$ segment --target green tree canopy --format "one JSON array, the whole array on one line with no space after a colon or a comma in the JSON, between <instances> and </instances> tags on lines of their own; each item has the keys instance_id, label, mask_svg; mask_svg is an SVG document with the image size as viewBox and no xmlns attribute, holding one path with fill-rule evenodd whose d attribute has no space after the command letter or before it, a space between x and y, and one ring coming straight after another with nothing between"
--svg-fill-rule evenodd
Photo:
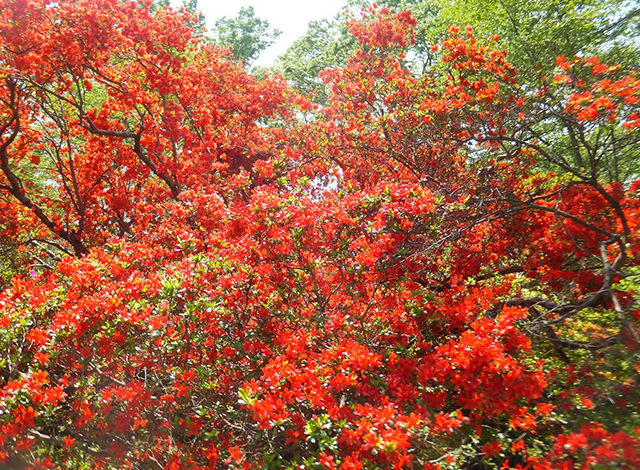
<instances>
[{"instance_id":1,"label":"green tree canopy","mask_svg":"<svg viewBox=\"0 0 640 470\"><path fill-rule=\"evenodd\" d=\"M215 26L212 32L215 39L219 45L231 47L234 57L238 60L250 65L255 61L264 50L268 47L281 35L281 31L277 29L270 29L269 22L256 16L253 7L242 7L236 17L230 18L224 17L216 21Z\"/></svg>"}]
</instances>

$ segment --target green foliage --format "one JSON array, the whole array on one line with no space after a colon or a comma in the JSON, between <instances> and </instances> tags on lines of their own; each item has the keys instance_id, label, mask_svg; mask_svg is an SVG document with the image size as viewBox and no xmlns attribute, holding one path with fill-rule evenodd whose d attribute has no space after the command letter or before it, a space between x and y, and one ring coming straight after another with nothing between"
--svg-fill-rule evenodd
<instances>
[{"instance_id":1,"label":"green foliage","mask_svg":"<svg viewBox=\"0 0 640 470\"><path fill-rule=\"evenodd\" d=\"M281 32L277 29L271 30L268 21L255 16L254 8L250 6L241 8L238 14L235 18L224 17L216 21L215 26L212 32L215 39L219 45L231 47L234 58L248 65L252 64L267 47L268 47L280 36Z\"/></svg>"},{"instance_id":2,"label":"green foliage","mask_svg":"<svg viewBox=\"0 0 640 470\"><path fill-rule=\"evenodd\" d=\"M621 72L635 69L640 52L638 39L640 12L636 2L625 0L591 0L579 1L540 0L525 2L510 0L436 0L440 7L438 25L441 33L448 24L472 25L478 37L498 37L500 46L507 50L509 60L518 70L518 81L520 89L532 92L548 86L549 81L561 71L554 65L558 56L567 58L597 56L605 63L619 64ZM614 126L600 125L593 127L587 123L579 124L562 116L566 103L551 91L547 95L529 99L529 114L538 122L533 129L552 154L580 172L588 168L591 157L603 160L599 175L604 181L627 183L639 174L640 155L636 147L625 145L625 134L615 130ZM542 169L549 170L548 166L541 165Z\"/></svg>"},{"instance_id":3,"label":"green foliage","mask_svg":"<svg viewBox=\"0 0 640 470\"><path fill-rule=\"evenodd\" d=\"M486 36L499 35L501 44L508 50L510 60L518 69L521 82L530 82L550 72L557 56L597 55L605 62L621 62L627 66L634 66L637 61L637 32L640 10L634 2L627 0L590 0L580 1L540 0L524 2L513 0L502 0L498 2L489 0L435 0L441 5L440 16L440 25L457 24L461 26L468 24L473 26L477 34Z\"/></svg>"},{"instance_id":4,"label":"green foliage","mask_svg":"<svg viewBox=\"0 0 640 470\"><path fill-rule=\"evenodd\" d=\"M332 20L311 21L306 34L294 42L286 52L278 58L276 70L288 79L293 87L307 94L316 94L315 99L320 102L325 101L326 97L324 86L319 74L323 70L330 67L343 66L358 46L353 36L349 35L343 17L339 15Z\"/></svg>"}]
</instances>

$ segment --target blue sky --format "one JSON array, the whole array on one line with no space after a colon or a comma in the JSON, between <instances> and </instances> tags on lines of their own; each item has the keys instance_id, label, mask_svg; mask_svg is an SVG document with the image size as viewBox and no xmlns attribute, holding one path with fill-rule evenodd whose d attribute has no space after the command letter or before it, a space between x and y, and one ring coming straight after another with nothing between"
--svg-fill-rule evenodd
<instances>
[{"instance_id":1,"label":"blue sky","mask_svg":"<svg viewBox=\"0 0 640 470\"><path fill-rule=\"evenodd\" d=\"M215 0L199 0L198 4L199 8L205 16L210 27L216 20L224 16L235 17L242 6L253 6L257 16L268 20L272 28L279 28L283 33L276 42L269 49L265 51L254 65L268 66L273 64L277 56L285 52L290 44L305 33L310 20L319 20L325 18L331 18L340 13L347 0L319 0L315 1L301 0L243 0L237 1L229 0L225 1ZM173 4L180 3L174 0Z\"/></svg>"}]
</instances>

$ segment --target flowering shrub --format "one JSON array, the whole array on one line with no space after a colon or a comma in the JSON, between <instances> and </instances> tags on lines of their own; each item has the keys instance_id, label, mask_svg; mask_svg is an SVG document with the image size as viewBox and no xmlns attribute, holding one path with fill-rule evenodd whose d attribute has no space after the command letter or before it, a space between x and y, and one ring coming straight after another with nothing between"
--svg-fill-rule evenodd
<instances>
[{"instance_id":1,"label":"flowering shrub","mask_svg":"<svg viewBox=\"0 0 640 470\"><path fill-rule=\"evenodd\" d=\"M324 71L330 101L321 109L296 94L278 77L255 78L191 32L188 14L124 1L0 0L0 226L3 238L19 246L22 263L0 293L0 462L10 468L265 468L270 469L635 468L640 464L639 418L631 413L638 401L638 310L633 298L638 270L639 183L606 183L598 176L598 152L610 144L584 141L594 152L588 165L573 166L535 137L535 126L546 121L516 87L516 72L496 46L479 44L471 29L450 28L450 36L434 48L442 60L419 77L409 70L402 49L412 40L415 21L408 12L398 14L373 7L347 24L362 46L345 68ZM559 94L565 123L584 133L607 128L628 146L637 141L638 78L593 59L560 60L559 73L537 97ZM540 160L556 170L540 171Z\"/></svg>"}]
</instances>

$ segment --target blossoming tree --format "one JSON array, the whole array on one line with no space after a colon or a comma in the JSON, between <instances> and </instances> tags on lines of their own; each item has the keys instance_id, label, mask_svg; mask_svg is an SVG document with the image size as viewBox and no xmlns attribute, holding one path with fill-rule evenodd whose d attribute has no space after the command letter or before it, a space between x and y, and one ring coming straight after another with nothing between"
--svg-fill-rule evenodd
<instances>
[{"instance_id":1,"label":"blossoming tree","mask_svg":"<svg viewBox=\"0 0 640 470\"><path fill-rule=\"evenodd\" d=\"M322 76L332 92L322 108L293 93L278 77L256 78L192 32L189 14L124 1L8 0L0 2L0 227L6 244L16 248L21 264L0 295L0 463L9 468L207 468L330 469L637 468L640 463L637 353L640 343L636 302L640 184L603 184L599 161L638 144L640 79L594 58L558 59L558 73L543 90L519 90L515 70L495 44L478 44L471 30L452 27L448 39L433 48L441 59L422 75L412 74L403 51L412 40L415 21L408 12L396 13L373 7L347 23L361 47L345 68L326 70ZM581 141L582 159L569 158L537 135L538 126L561 119Z\"/></svg>"}]
</instances>

